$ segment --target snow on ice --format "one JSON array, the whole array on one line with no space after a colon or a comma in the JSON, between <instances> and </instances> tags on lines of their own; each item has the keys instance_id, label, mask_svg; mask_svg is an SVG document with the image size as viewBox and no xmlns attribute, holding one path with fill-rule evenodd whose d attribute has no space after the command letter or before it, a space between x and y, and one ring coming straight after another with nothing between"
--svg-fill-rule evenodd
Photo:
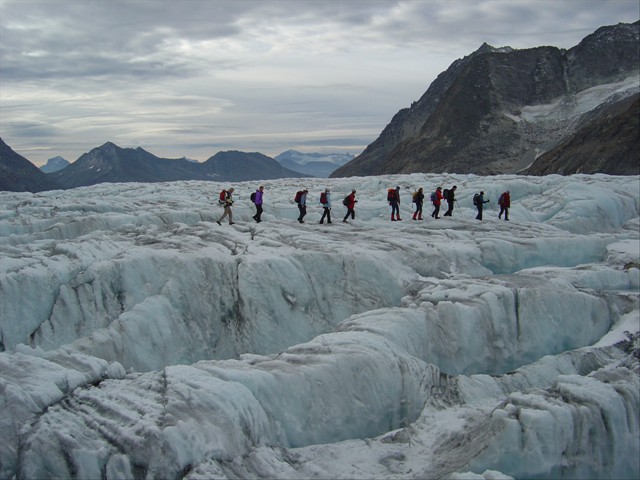
<instances>
[{"instance_id":1,"label":"snow on ice","mask_svg":"<svg viewBox=\"0 0 640 480\"><path fill-rule=\"evenodd\" d=\"M218 225L217 193L228 185L210 182L180 182L160 184L110 184L37 194L0 192L0 478L292 478L439 478L462 479L549 478L637 478L640 474L639 390L640 186L638 177L584 176L559 177L417 175L266 181L264 222L255 224L249 195L259 184L235 184L234 225ZM412 221L411 191L458 185L454 216L432 219L427 201L423 221ZM400 185L402 222L391 222L385 190ZM333 223L320 225L319 193L331 187ZM306 223L299 224L293 194L303 186L310 190ZM357 189L356 219L343 224L342 197ZM498 220L495 202L504 190L511 190L510 222ZM471 196L481 189L489 199L483 221L476 220Z\"/></svg>"}]
</instances>

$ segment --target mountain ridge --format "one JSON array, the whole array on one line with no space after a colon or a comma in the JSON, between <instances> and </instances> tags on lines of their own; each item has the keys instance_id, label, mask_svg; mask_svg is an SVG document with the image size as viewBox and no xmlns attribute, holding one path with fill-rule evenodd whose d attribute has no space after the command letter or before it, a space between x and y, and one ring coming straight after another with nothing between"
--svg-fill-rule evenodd
<instances>
[{"instance_id":1,"label":"mountain ridge","mask_svg":"<svg viewBox=\"0 0 640 480\"><path fill-rule=\"evenodd\" d=\"M575 130L576 118L556 118L554 122L517 122L512 119L524 108L561 101L571 104L575 95L592 87L638 76L640 22L601 27L569 50L548 46L517 50L507 47L495 48L485 43L477 50L464 58L454 61L449 68L438 76L419 100L396 114L374 142L352 161L332 173L331 177L401 173L472 173L477 174L516 173L531 164L535 156L566 140Z\"/></svg>"},{"instance_id":2,"label":"mountain ridge","mask_svg":"<svg viewBox=\"0 0 640 480\"><path fill-rule=\"evenodd\" d=\"M107 142L80 156L76 161L65 168L49 175L53 180L67 188L73 188L107 182L159 182L189 180L230 181L255 180L289 177L298 177L303 175L286 169L278 164L275 160L260 153L248 153L236 151L219 152L202 163L197 163L185 158L171 159L158 157L141 148L122 148L111 142Z\"/></svg>"}]
</instances>

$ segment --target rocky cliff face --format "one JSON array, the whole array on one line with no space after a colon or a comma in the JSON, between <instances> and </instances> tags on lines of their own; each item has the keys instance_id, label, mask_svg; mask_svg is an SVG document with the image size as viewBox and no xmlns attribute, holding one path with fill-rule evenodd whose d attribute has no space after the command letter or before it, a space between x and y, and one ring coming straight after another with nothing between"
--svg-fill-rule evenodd
<instances>
[{"instance_id":1,"label":"rocky cliff face","mask_svg":"<svg viewBox=\"0 0 640 480\"><path fill-rule=\"evenodd\" d=\"M637 94L597 109L589 120L567 140L538 158L524 173L532 175L560 174L565 175L580 173L602 173L614 175L640 175L640 95Z\"/></svg>"},{"instance_id":2,"label":"rocky cliff face","mask_svg":"<svg viewBox=\"0 0 640 480\"><path fill-rule=\"evenodd\" d=\"M447 71L439 75L419 101L399 112L376 140L351 162L335 171L331 177L399 173L436 172L490 174L519 172L531 164L539 155L571 137L584 114L614 96L628 96L638 91L639 36L640 22L601 28L568 51L552 47L541 47L523 50L497 49L485 44L470 55L453 63Z\"/></svg>"}]
</instances>

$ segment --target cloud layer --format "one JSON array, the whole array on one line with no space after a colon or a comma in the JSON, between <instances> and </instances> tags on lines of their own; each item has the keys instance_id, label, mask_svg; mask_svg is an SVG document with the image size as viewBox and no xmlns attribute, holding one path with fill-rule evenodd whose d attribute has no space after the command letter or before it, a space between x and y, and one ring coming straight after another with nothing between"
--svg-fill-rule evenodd
<instances>
[{"instance_id":1,"label":"cloud layer","mask_svg":"<svg viewBox=\"0 0 640 480\"><path fill-rule=\"evenodd\" d=\"M221 150L237 149L275 155L287 149L359 153L374 140L396 112L421 96L434 78L454 61L476 50L483 43L520 48L548 45L569 48L602 25L637 21L640 16L637 0L577 0L572 2L513 0L397 1L200 1L44 1L0 0L0 136L14 149L39 165L58 154L73 162L83 153L109 140L123 146L141 146L161 157L185 156L203 160Z\"/></svg>"}]
</instances>

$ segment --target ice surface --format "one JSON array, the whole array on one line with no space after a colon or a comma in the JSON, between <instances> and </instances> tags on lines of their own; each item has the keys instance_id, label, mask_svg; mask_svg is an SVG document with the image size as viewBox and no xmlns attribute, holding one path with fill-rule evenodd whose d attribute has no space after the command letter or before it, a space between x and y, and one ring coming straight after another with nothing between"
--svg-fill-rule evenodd
<instances>
[{"instance_id":1,"label":"ice surface","mask_svg":"<svg viewBox=\"0 0 640 480\"><path fill-rule=\"evenodd\" d=\"M0 405L0 478L8 478L470 478L637 478L640 474L639 367L632 338L640 329L640 185L638 177L595 175L533 177L413 174L382 177L266 181L264 222L255 224L249 196L256 184L236 183L235 225L218 225L217 191L229 186L206 181L157 184L112 184L35 194L0 192ZM411 192L420 186L428 191L457 184L455 216L432 220L427 202L423 221L412 221ZM385 190L401 185L403 222L390 222ZM311 191L306 224L299 224L292 195L303 185ZM319 193L331 187L333 224L320 225ZM503 190L511 191L510 222L498 221L494 203ZM342 198L355 187L357 191L356 219L343 224ZM482 222L476 220L471 198L482 189L490 200Z\"/></svg>"}]
</instances>

